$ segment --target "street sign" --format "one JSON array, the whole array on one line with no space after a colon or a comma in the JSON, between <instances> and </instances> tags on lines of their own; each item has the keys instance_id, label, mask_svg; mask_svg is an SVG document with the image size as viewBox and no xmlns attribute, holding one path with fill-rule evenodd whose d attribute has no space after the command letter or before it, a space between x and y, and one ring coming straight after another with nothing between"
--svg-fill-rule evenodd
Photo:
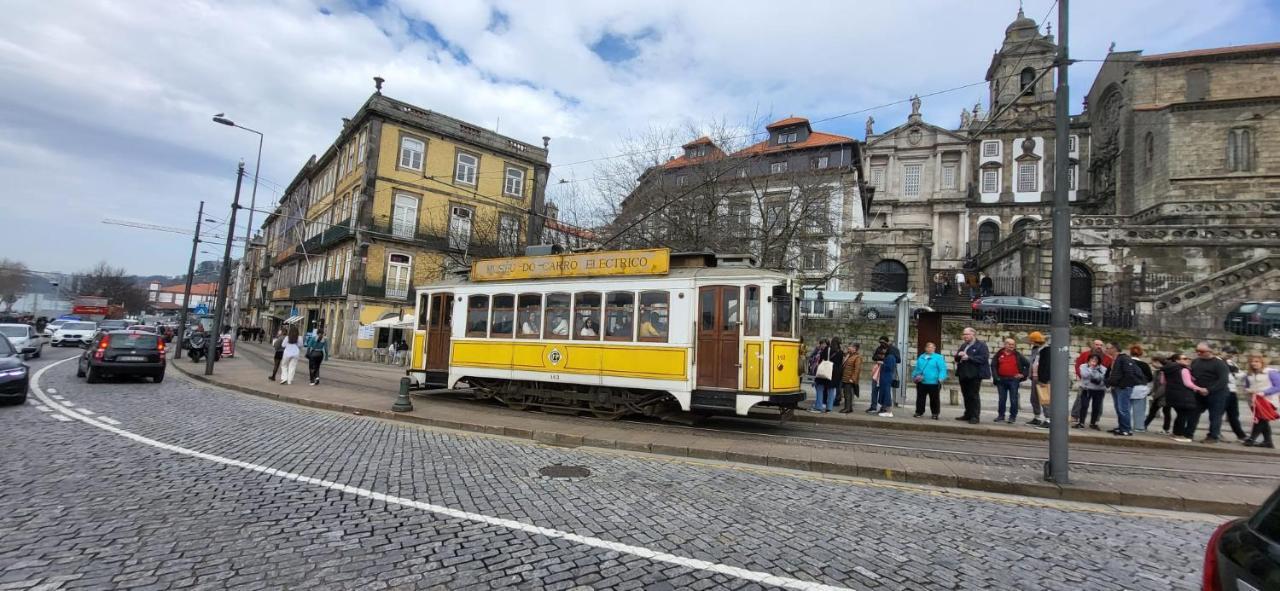
<instances>
[{"instance_id":1,"label":"street sign","mask_svg":"<svg viewBox=\"0 0 1280 591\"><path fill-rule=\"evenodd\" d=\"M196 314L200 315L204 315L209 314L209 308L207 304L201 303L196 306L193 311Z\"/></svg>"}]
</instances>

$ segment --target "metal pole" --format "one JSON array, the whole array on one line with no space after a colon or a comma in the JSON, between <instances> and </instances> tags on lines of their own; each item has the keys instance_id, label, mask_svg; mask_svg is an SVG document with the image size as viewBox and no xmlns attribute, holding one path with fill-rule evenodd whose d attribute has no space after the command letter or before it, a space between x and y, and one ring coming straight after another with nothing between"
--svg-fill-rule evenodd
<instances>
[{"instance_id":1,"label":"metal pole","mask_svg":"<svg viewBox=\"0 0 1280 591\"><path fill-rule=\"evenodd\" d=\"M183 350L184 337L187 324L187 317L190 301L194 270L196 261L198 246L200 242L200 231L203 218L203 211L204 201L200 201L195 232L192 242L192 247L180 313L179 325L176 331L177 346L175 348L174 359L181 358Z\"/></svg>"},{"instance_id":2,"label":"metal pole","mask_svg":"<svg viewBox=\"0 0 1280 591\"><path fill-rule=\"evenodd\" d=\"M256 202L256 191L258 184L263 141L264 135L260 132L239 126L242 129L255 133L259 136L259 141L253 183L251 191L251 201L246 224L245 243L240 264L238 270L239 281L237 283L237 292L243 289L246 293L246 308L247 300L249 279L246 275L248 270L248 252L253 234L252 227ZM234 329L239 326L239 318L243 311L238 308L241 301L240 293L236 293L235 298L237 314L232 318L233 329L232 334L233 341L237 336L239 331Z\"/></svg>"},{"instance_id":3,"label":"metal pole","mask_svg":"<svg viewBox=\"0 0 1280 591\"><path fill-rule=\"evenodd\" d=\"M221 331L224 319L230 271L230 258L233 244L236 213L239 208L239 199L242 181L245 173L243 160L238 164L236 187L227 228L228 234L226 238L223 262L217 296L217 310L215 315L214 338L209 339L205 370L204 375L212 375L213 371L216 348L221 346Z\"/></svg>"},{"instance_id":4,"label":"metal pole","mask_svg":"<svg viewBox=\"0 0 1280 591\"><path fill-rule=\"evenodd\" d=\"M1068 0L1058 0L1058 80L1056 99L1055 187L1052 214L1051 336L1051 392L1050 413L1051 419L1049 461L1046 471L1046 479L1058 484L1069 484L1068 453L1068 400L1070 387L1069 376L1071 372L1069 315L1070 297L1070 207L1067 188L1069 171L1068 152L1068 108L1069 96L1068 73Z\"/></svg>"}]
</instances>

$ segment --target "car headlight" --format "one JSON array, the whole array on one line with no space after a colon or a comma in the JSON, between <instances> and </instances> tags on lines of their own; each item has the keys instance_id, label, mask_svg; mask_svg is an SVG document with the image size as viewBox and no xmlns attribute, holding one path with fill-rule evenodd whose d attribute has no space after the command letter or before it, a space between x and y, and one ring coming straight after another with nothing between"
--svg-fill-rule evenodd
<instances>
[{"instance_id":1,"label":"car headlight","mask_svg":"<svg viewBox=\"0 0 1280 591\"><path fill-rule=\"evenodd\" d=\"M0 370L0 377L18 377L26 374L27 371L26 368L20 367L12 369L4 370Z\"/></svg>"}]
</instances>

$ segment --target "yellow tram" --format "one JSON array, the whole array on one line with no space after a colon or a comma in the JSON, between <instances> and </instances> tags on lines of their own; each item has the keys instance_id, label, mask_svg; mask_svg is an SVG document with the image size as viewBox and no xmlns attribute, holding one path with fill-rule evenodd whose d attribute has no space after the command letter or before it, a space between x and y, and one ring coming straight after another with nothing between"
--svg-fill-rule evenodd
<instances>
[{"instance_id":1,"label":"yellow tram","mask_svg":"<svg viewBox=\"0 0 1280 591\"><path fill-rule=\"evenodd\" d=\"M749 259L704 253L672 254L665 249L546 255L482 260L473 264L468 275L418 287L409 376L415 388L472 392L482 398L495 398L515 409L538 407L550 411L587 412L609 419L631 414L662 416L680 410L700 413L745 415L756 405L777 406L789 413L803 397L799 378L801 361L797 334L797 293L788 274L757 269Z\"/></svg>"}]
</instances>

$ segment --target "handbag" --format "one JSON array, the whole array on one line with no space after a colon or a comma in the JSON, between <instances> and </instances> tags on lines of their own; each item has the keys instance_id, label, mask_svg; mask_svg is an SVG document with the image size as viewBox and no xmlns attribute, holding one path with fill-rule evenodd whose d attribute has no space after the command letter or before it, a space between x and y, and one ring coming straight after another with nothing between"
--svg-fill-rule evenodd
<instances>
[{"instance_id":1,"label":"handbag","mask_svg":"<svg viewBox=\"0 0 1280 591\"><path fill-rule=\"evenodd\" d=\"M309 348L306 354L306 358L309 360L323 360L324 354L322 350L313 348Z\"/></svg>"},{"instance_id":2,"label":"handbag","mask_svg":"<svg viewBox=\"0 0 1280 591\"><path fill-rule=\"evenodd\" d=\"M1275 406L1264 396L1260 394L1254 394L1253 401L1253 412L1256 419L1260 421L1273 421L1280 419L1280 415Z\"/></svg>"},{"instance_id":3,"label":"handbag","mask_svg":"<svg viewBox=\"0 0 1280 591\"><path fill-rule=\"evenodd\" d=\"M1046 406L1050 404L1050 397L1051 389L1049 384L1036 384L1036 391L1039 401L1042 406Z\"/></svg>"},{"instance_id":4,"label":"handbag","mask_svg":"<svg viewBox=\"0 0 1280 591\"><path fill-rule=\"evenodd\" d=\"M815 377L819 379L830 380L832 377L834 365L830 360L822 360L817 366L815 373Z\"/></svg>"}]
</instances>

